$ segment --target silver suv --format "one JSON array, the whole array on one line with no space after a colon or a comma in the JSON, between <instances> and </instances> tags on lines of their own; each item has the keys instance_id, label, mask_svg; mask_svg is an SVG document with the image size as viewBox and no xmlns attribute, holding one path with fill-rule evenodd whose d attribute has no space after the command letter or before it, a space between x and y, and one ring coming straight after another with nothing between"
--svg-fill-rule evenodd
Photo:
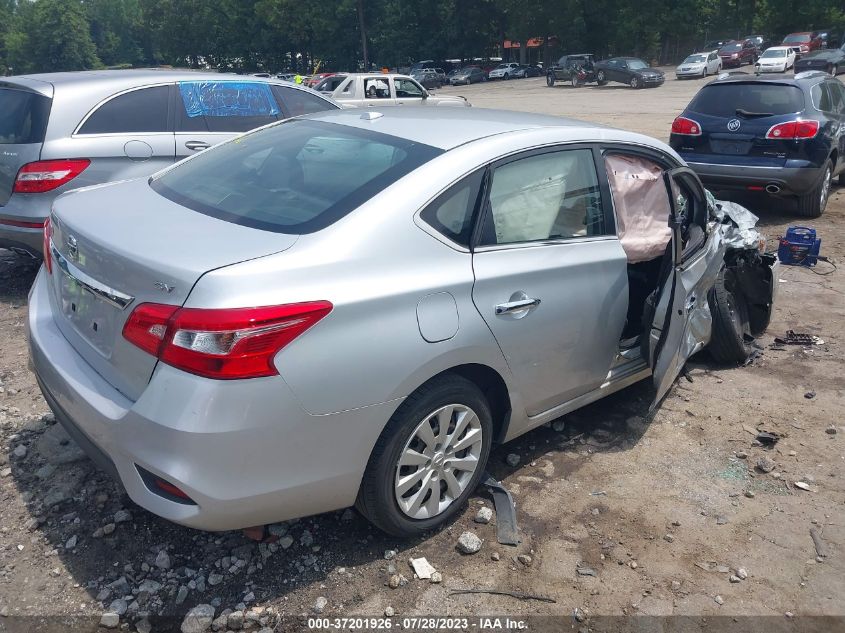
<instances>
[{"instance_id":1,"label":"silver suv","mask_svg":"<svg viewBox=\"0 0 845 633\"><path fill-rule=\"evenodd\" d=\"M45 74L2 78L0 82L0 246L34 257L41 257L43 226L54 199L63 192L83 186L146 176L185 157L251 129L287 117L337 108L337 104L313 91L278 80L188 71L127 70Z\"/></svg>"}]
</instances>

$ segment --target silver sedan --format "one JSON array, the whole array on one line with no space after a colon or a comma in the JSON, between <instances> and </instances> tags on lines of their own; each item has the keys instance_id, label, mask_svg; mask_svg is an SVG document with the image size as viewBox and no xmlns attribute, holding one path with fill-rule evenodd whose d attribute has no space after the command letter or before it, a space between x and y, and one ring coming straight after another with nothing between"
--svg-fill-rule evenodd
<instances>
[{"instance_id":1,"label":"silver sedan","mask_svg":"<svg viewBox=\"0 0 845 633\"><path fill-rule=\"evenodd\" d=\"M476 109L387 108L328 112L265 127L214 148L147 178L80 190L58 198L45 231L45 262L31 291L28 327L32 362L42 391L59 420L90 456L119 480L136 503L174 522L209 530L233 530L356 505L378 527L401 536L419 535L458 513L479 482L492 447L651 375L658 404L690 355L707 346L718 361L738 362L750 354L752 337L766 329L772 303L774 259L762 253L751 213L734 205L716 203L672 149L652 138L564 119Z\"/></svg>"}]
</instances>

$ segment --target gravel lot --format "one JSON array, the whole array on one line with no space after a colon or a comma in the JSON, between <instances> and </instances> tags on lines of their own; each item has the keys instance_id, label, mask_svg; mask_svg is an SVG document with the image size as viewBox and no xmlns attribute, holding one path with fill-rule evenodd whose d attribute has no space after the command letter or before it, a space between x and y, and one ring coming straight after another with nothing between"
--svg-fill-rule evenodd
<instances>
[{"instance_id":1,"label":"gravel lot","mask_svg":"<svg viewBox=\"0 0 845 633\"><path fill-rule=\"evenodd\" d=\"M71 443L52 419L28 368L25 338L26 294L36 272L36 266L0 249L0 626L0 630L98 630L101 623L130 631L205 630L213 611L213 630L272 627L284 632L306 627L302 616L320 611L330 617L395 615L396 628L404 615L495 615L536 618L534 629L615 630L628 626L610 615L692 616L687 630L842 630L845 620L813 619L807 616L845 616L845 392L843 352L845 341L845 188L836 187L824 217L812 223L823 236L823 253L840 263L840 271L824 276L799 268L783 269L776 312L758 358L745 368L718 367L703 354L690 363L689 381L682 378L652 420L646 420L648 385L634 386L492 452L490 469L515 495L523 543L516 548L496 544L495 523L475 523L476 512L492 501L481 492L453 525L421 541L401 542L378 533L351 509L273 527L277 542L257 545L237 533L204 533L173 525L138 508ZM670 80L660 89L634 91L624 86L547 88L541 78L443 89L444 93L463 94L477 107L494 107L571 116L641 132L666 140L671 122L702 83ZM770 241L799 221L785 208L751 200ZM819 335L824 344L771 349L773 338L789 329ZM407 559L424 555L442 576L442 582L415 579ZM453 590L479 588L533 594L554 602L489 595L450 595ZM460 534L471 531L483 540L479 553L464 556L455 549ZM770 451L754 444L757 428L784 435ZM186 612L203 604L193 620L183 623ZM637 626L664 626L667 621L641 621Z\"/></svg>"}]
</instances>

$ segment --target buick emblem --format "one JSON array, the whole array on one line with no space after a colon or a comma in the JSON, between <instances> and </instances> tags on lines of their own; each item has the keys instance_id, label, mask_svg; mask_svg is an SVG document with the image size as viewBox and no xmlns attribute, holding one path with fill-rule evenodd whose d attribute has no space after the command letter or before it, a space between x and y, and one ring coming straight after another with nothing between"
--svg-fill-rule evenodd
<instances>
[{"instance_id":1,"label":"buick emblem","mask_svg":"<svg viewBox=\"0 0 845 633\"><path fill-rule=\"evenodd\" d=\"M68 235L66 242L68 251L68 255L75 260L78 258L78 246L77 239L72 235Z\"/></svg>"},{"instance_id":2,"label":"buick emblem","mask_svg":"<svg viewBox=\"0 0 845 633\"><path fill-rule=\"evenodd\" d=\"M175 290L175 286L166 283L161 281L157 281L153 284L157 289L168 294L173 292Z\"/></svg>"},{"instance_id":3,"label":"buick emblem","mask_svg":"<svg viewBox=\"0 0 845 633\"><path fill-rule=\"evenodd\" d=\"M736 119L731 119L727 124L727 129L732 132L735 132L739 130L741 126L741 124L740 120Z\"/></svg>"}]
</instances>

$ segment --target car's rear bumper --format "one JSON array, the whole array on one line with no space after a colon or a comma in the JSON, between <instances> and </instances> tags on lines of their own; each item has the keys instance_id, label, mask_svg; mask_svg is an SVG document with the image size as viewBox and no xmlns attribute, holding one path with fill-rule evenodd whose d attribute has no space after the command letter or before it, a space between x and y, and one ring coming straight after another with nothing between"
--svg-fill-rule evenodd
<instances>
[{"instance_id":1,"label":"car's rear bumper","mask_svg":"<svg viewBox=\"0 0 845 633\"><path fill-rule=\"evenodd\" d=\"M43 235L43 224L49 213L51 205L55 197L48 194L13 194L9 199L6 205L0 207L0 248L5 248L37 258L41 258Z\"/></svg>"},{"instance_id":2,"label":"car's rear bumper","mask_svg":"<svg viewBox=\"0 0 845 633\"><path fill-rule=\"evenodd\" d=\"M33 369L45 397L60 422L95 462L116 477L137 504L173 522L205 530L228 530L290 519L346 507L353 503L373 444L398 403L389 403L323 416L308 415L302 408L291 390L280 377L235 381L217 381L200 378L160 363L143 395L134 403L126 398L95 372L67 341L54 322L50 306L45 270L43 266L31 290L27 327ZM188 494L195 504L179 503L155 491L144 482L143 470L167 481Z\"/></svg>"},{"instance_id":3,"label":"car's rear bumper","mask_svg":"<svg viewBox=\"0 0 845 633\"><path fill-rule=\"evenodd\" d=\"M681 156L707 187L715 190L760 191L769 187L768 193L782 195L803 195L809 192L816 186L821 175L819 167L808 165L801 167L765 167L695 162L695 155L686 156L681 152ZM770 185L776 186L780 190L775 193Z\"/></svg>"}]
</instances>

